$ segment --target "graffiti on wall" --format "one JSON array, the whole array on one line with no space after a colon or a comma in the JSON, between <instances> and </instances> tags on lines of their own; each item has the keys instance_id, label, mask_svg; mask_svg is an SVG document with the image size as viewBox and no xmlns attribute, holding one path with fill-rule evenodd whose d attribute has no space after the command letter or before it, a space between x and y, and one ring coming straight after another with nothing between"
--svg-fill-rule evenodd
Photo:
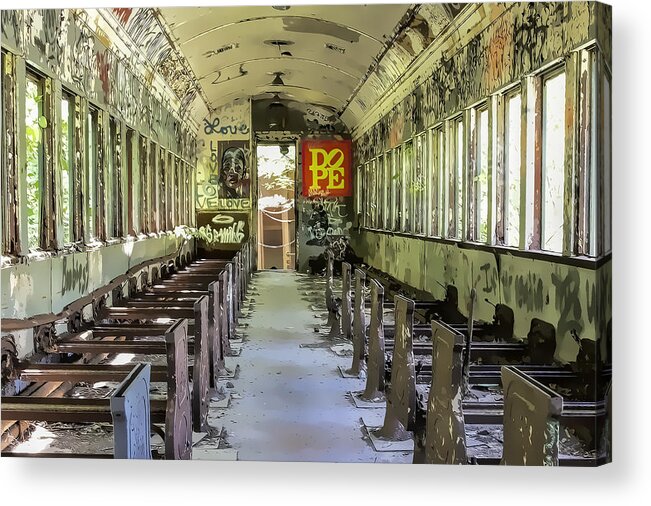
<instances>
[{"instance_id":1,"label":"graffiti on wall","mask_svg":"<svg viewBox=\"0 0 651 506\"><path fill-rule=\"evenodd\" d=\"M348 209L343 200L331 197L308 201L304 201L302 206L303 208L301 213L304 218L304 225L307 237L306 244L311 245L325 246L332 242L335 238L348 235L352 224L349 214Z\"/></svg>"},{"instance_id":2,"label":"graffiti on wall","mask_svg":"<svg viewBox=\"0 0 651 506\"><path fill-rule=\"evenodd\" d=\"M194 235L199 241L199 248L206 250L214 250L223 245L238 245L248 240L249 234L249 212L231 212L221 211L219 212L201 212L197 214L197 229Z\"/></svg>"},{"instance_id":3,"label":"graffiti on wall","mask_svg":"<svg viewBox=\"0 0 651 506\"><path fill-rule=\"evenodd\" d=\"M610 9L586 2L545 2L541 3L519 2L506 5L491 4L490 8L503 13L485 29L460 43L458 39L448 39L437 62L432 56L430 75L398 103L374 125L357 139L354 146L356 163L362 163L403 142L412 135L479 101L505 86L538 69L542 66L567 54L569 48L576 48L587 42L594 33L590 28L590 23L609 16ZM387 52L379 67L386 75L369 79L353 102L353 108L359 99L370 105L381 98L384 91L401 75L400 68L406 63L399 60L409 53L403 50L401 57L392 49ZM424 4L419 11L428 21L434 34L442 28L436 14L445 4ZM450 18L456 16L457 10L449 11Z\"/></svg>"}]
</instances>

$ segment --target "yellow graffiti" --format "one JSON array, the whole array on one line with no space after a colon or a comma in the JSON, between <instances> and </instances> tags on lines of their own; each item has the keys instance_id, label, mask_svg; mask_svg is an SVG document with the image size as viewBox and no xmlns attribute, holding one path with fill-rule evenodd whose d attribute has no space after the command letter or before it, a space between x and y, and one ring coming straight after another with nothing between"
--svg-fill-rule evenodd
<instances>
[{"instance_id":1,"label":"yellow graffiti","mask_svg":"<svg viewBox=\"0 0 651 506\"><path fill-rule=\"evenodd\" d=\"M342 166L344 162L344 154L342 150L338 148L328 151L322 148L311 148L310 152L312 156L311 160L310 169L312 173L312 184L309 189L311 190L317 190L321 188L319 182L327 179L328 181L326 188L331 190L336 189L343 189L345 184L344 175L345 170Z\"/></svg>"}]
</instances>

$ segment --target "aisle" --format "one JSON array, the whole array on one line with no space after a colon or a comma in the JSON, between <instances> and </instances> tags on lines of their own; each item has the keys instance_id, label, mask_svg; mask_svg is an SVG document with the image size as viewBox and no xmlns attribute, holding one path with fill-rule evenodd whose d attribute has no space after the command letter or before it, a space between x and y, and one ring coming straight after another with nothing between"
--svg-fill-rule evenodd
<instances>
[{"instance_id":1,"label":"aisle","mask_svg":"<svg viewBox=\"0 0 651 506\"><path fill-rule=\"evenodd\" d=\"M336 356L326 345L323 336L313 330L322 322L316 316L304 294L311 279L293 272L265 271L255 274L252 287L254 303L249 318L240 320L248 325L240 330L248 335L243 344L240 357L230 359L229 365L240 364L239 376L231 381L234 393L230 407L218 413L226 431L228 444L238 450L238 460L369 462L411 462L411 454L376 452L364 438L360 418L383 420L383 409L357 409L346 394L350 390L361 390L364 380L341 378L337 365L348 366L351 358Z\"/></svg>"}]
</instances>

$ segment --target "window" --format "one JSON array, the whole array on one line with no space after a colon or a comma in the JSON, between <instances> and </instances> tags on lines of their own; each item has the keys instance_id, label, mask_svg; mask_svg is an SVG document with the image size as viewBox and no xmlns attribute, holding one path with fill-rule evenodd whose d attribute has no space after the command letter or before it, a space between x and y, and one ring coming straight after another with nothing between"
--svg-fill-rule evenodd
<instances>
[{"instance_id":1,"label":"window","mask_svg":"<svg viewBox=\"0 0 651 506\"><path fill-rule=\"evenodd\" d=\"M365 227L372 227L371 214L371 198L367 192L363 198L364 222ZM366 162L363 167L363 171L364 191L368 192L369 188L370 174L370 162Z\"/></svg>"},{"instance_id":2,"label":"window","mask_svg":"<svg viewBox=\"0 0 651 506\"><path fill-rule=\"evenodd\" d=\"M120 125L115 118L110 118L109 123L109 152L107 157L108 161L108 169L107 180L105 184L106 192L106 215L108 236L116 238L122 236L122 167Z\"/></svg>"},{"instance_id":3,"label":"window","mask_svg":"<svg viewBox=\"0 0 651 506\"><path fill-rule=\"evenodd\" d=\"M565 72L548 75L543 79L542 130L542 173L541 248L548 251L561 252L563 248L564 200L564 178L565 126L564 122L565 114Z\"/></svg>"},{"instance_id":4,"label":"window","mask_svg":"<svg viewBox=\"0 0 651 506\"><path fill-rule=\"evenodd\" d=\"M418 235L424 234L423 218L427 215L427 211L423 208L426 204L427 181L425 177L425 171L427 147L426 134L421 134L414 139L416 144L415 151L415 158L412 187L413 191L412 200L413 232Z\"/></svg>"},{"instance_id":5,"label":"window","mask_svg":"<svg viewBox=\"0 0 651 506\"><path fill-rule=\"evenodd\" d=\"M174 183L174 156L172 152L168 152L168 161L166 169L166 182L168 189L168 193L167 206L168 210L167 229L172 231L174 227L175 192Z\"/></svg>"},{"instance_id":6,"label":"window","mask_svg":"<svg viewBox=\"0 0 651 506\"><path fill-rule=\"evenodd\" d=\"M149 223L150 210L149 187L149 172L147 151L148 145L147 139L141 135L139 145L139 181L141 182L138 194L140 198L139 225L139 231L146 234L150 232Z\"/></svg>"},{"instance_id":7,"label":"window","mask_svg":"<svg viewBox=\"0 0 651 506\"><path fill-rule=\"evenodd\" d=\"M167 157L164 148L161 147L159 154L159 189L160 211L160 230L164 231L168 230L167 192L167 184L166 167Z\"/></svg>"},{"instance_id":8,"label":"window","mask_svg":"<svg viewBox=\"0 0 651 506\"><path fill-rule=\"evenodd\" d=\"M29 249L39 248L43 246L42 212L42 194L44 175L44 131L47 126L47 119L43 114L44 81L41 77L28 72L26 83L25 110L26 142L26 184L27 240Z\"/></svg>"},{"instance_id":9,"label":"window","mask_svg":"<svg viewBox=\"0 0 651 506\"><path fill-rule=\"evenodd\" d=\"M2 253L16 253L18 237L17 202L17 186L18 176L17 155L16 95L15 76L15 59L13 54L1 51L2 79L0 88L2 92L2 102L1 106L3 112L0 116L2 123L2 129L1 142L3 162L1 166L2 176L2 201L0 205L2 216L2 223L0 227L2 234Z\"/></svg>"},{"instance_id":10,"label":"window","mask_svg":"<svg viewBox=\"0 0 651 506\"><path fill-rule=\"evenodd\" d=\"M399 230L403 232L411 232L412 222L413 218L410 214L411 201L413 200L412 175L413 169L413 145L411 140L403 144L402 155L402 163L400 175L401 183L401 218Z\"/></svg>"},{"instance_id":11,"label":"window","mask_svg":"<svg viewBox=\"0 0 651 506\"><path fill-rule=\"evenodd\" d=\"M375 188L377 207L377 217L376 228L380 229L384 229L384 224L386 209L384 185L385 177L385 164L384 155L380 155L377 160L376 171L377 171Z\"/></svg>"},{"instance_id":12,"label":"window","mask_svg":"<svg viewBox=\"0 0 651 506\"><path fill-rule=\"evenodd\" d=\"M450 162L448 166L446 186L447 221L448 237L461 239L463 227L463 192L464 156L464 132L463 117L459 116L450 121L450 133L448 146L450 151Z\"/></svg>"},{"instance_id":13,"label":"window","mask_svg":"<svg viewBox=\"0 0 651 506\"><path fill-rule=\"evenodd\" d=\"M370 228L377 228L377 209L378 205L376 188L377 172L377 159L373 159L367 166L368 169L367 180L368 185L366 186L368 193Z\"/></svg>"},{"instance_id":14,"label":"window","mask_svg":"<svg viewBox=\"0 0 651 506\"><path fill-rule=\"evenodd\" d=\"M363 176L364 170L363 165L359 165L356 170L355 187L356 214L359 218L360 221L359 226L365 226L364 219L364 215L362 199L362 192L364 183Z\"/></svg>"},{"instance_id":15,"label":"window","mask_svg":"<svg viewBox=\"0 0 651 506\"><path fill-rule=\"evenodd\" d=\"M97 155L98 135L98 110L92 107L89 107L86 124L87 132L86 141L86 156L87 160L86 179L86 223L87 231L86 238L88 242L93 242L97 236L96 220L99 206L98 198L98 159Z\"/></svg>"},{"instance_id":16,"label":"window","mask_svg":"<svg viewBox=\"0 0 651 506\"><path fill-rule=\"evenodd\" d=\"M506 97L505 116L505 149L504 153L505 159L504 210L504 242L507 246L520 247L520 198L521 144L521 94L517 92Z\"/></svg>"},{"instance_id":17,"label":"window","mask_svg":"<svg viewBox=\"0 0 651 506\"><path fill-rule=\"evenodd\" d=\"M444 138L442 124L429 131L429 162L430 178L428 200L430 204L429 217L429 226L428 235L441 236L444 211L444 181L445 177Z\"/></svg>"},{"instance_id":18,"label":"window","mask_svg":"<svg viewBox=\"0 0 651 506\"><path fill-rule=\"evenodd\" d=\"M396 146L392 152L393 161L392 174L392 190L394 206L394 218L391 230L396 231L401 230L402 210L402 204L403 200L402 193L402 182L400 177L402 169L401 150L401 146Z\"/></svg>"},{"instance_id":19,"label":"window","mask_svg":"<svg viewBox=\"0 0 651 506\"><path fill-rule=\"evenodd\" d=\"M603 251L605 255L611 251L612 233L611 229L612 219L612 204L611 193L612 189L611 154L611 80L608 74L604 73L603 77L602 100L603 122L602 137L603 149L603 230L602 234L603 238Z\"/></svg>"},{"instance_id":20,"label":"window","mask_svg":"<svg viewBox=\"0 0 651 506\"><path fill-rule=\"evenodd\" d=\"M139 208L137 202L138 189L135 187L138 183L138 160L135 158L137 150L134 150L134 143L137 135L133 129L127 129L125 146L126 166L127 171L126 175L127 179L127 222L128 234L137 235L138 231L138 212Z\"/></svg>"},{"instance_id":21,"label":"window","mask_svg":"<svg viewBox=\"0 0 651 506\"><path fill-rule=\"evenodd\" d=\"M475 156L475 174L473 180L474 206L473 233L473 240L484 243L488 242L488 203L489 147L490 140L489 133L489 112L486 107L477 111L476 118L475 133L476 137Z\"/></svg>"},{"instance_id":22,"label":"window","mask_svg":"<svg viewBox=\"0 0 651 506\"><path fill-rule=\"evenodd\" d=\"M74 134L75 100L73 96L65 92L62 94L61 105L60 142L59 160L60 176L60 206L62 233L62 240L64 245L68 245L75 240L73 228L73 203L71 199L74 189L74 180L75 176L74 167L74 155L75 145Z\"/></svg>"},{"instance_id":23,"label":"window","mask_svg":"<svg viewBox=\"0 0 651 506\"><path fill-rule=\"evenodd\" d=\"M395 221L395 211L393 186L394 186L393 176L394 172L394 167L393 152L388 150L385 154L385 172L384 187L386 202L386 210L384 226L384 230L391 230Z\"/></svg>"},{"instance_id":24,"label":"window","mask_svg":"<svg viewBox=\"0 0 651 506\"><path fill-rule=\"evenodd\" d=\"M149 227L149 232L155 232L159 230L158 221L158 186L157 181L158 177L157 164L157 148L155 142L150 142L148 155L149 157L149 161L147 169L148 179L148 189L149 213L148 217Z\"/></svg>"}]
</instances>

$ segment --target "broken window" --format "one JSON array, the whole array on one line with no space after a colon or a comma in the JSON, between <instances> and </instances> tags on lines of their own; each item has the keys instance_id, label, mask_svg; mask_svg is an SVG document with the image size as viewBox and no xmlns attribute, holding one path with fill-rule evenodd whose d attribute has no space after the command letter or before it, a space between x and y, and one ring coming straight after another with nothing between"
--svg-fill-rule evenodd
<instances>
[{"instance_id":1,"label":"broken window","mask_svg":"<svg viewBox=\"0 0 651 506\"><path fill-rule=\"evenodd\" d=\"M174 226L174 211L175 207L174 204L175 200L174 179L174 156L172 152L168 152L168 156L166 170L166 184L168 189L167 206L168 211L167 224L167 230L173 230Z\"/></svg>"},{"instance_id":2,"label":"broken window","mask_svg":"<svg viewBox=\"0 0 651 506\"><path fill-rule=\"evenodd\" d=\"M520 241L520 187L521 155L521 95L519 91L506 97L505 120L505 145L504 154L505 158L504 187L504 241L507 246L519 247Z\"/></svg>"},{"instance_id":3,"label":"broken window","mask_svg":"<svg viewBox=\"0 0 651 506\"><path fill-rule=\"evenodd\" d=\"M87 132L86 154L87 158L86 183L86 213L87 241L92 242L97 238L96 220L98 208L98 160L97 156L98 130L98 110L93 107L89 107L86 124Z\"/></svg>"},{"instance_id":4,"label":"broken window","mask_svg":"<svg viewBox=\"0 0 651 506\"><path fill-rule=\"evenodd\" d=\"M152 141L149 145L149 149L148 153L149 159L147 172L148 176L148 187L149 197L148 199L150 204L149 211L149 231L154 232L158 231L158 199L157 194L158 186L157 181L158 177L157 164L157 145Z\"/></svg>"},{"instance_id":5,"label":"broken window","mask_svg":"<svg viewBox=\"0 0 651 506\"><path fill-rule=\"evenodd\" d=\"M377 163L376 168L377 172L375 189L377 206L377 216L376 229L384 229L384 218L386 211L385 194L384 190L385 172L385 164L384 155L380 155L377 159Z\"/></svg>"},{"instance_id":6,"label":"broken window","mask_svg":"<svg viewBox=\"0 0 651 506\"><path fill-rule=\"evenodd\" d=\"M393 159L392 176L392 189L394 205L394 218L392 226L392 231L401 231L402 213L402 204L403 200L402 195L402 188L401 173L402 169L401 146L396 146L392 152Z\"/></svg>"},{"instance_id":7,"label":"broken window","mask_svg":"<svg viewBox=\"0 0 651 506\"><path fill-rule=\"evenodd\" d=\"M25 112L26 140L26 191L27 233L28 249L42 248L42 201L44 161L44 131L48 125L47 119L44 115L43 101L44 89L44 80L36 74L28 72L26 83Z\"/></svg>"},{"instance_id":8,"label":"broken window","mask_svg":"<svg viewBox=\"0 0 651 506\"><path fill-rule=\"evenodd\" d=\"M386 212L384 228L386 230L392 230L395 219L395 204L393 188L394 184L393 178L394 168L393 152L388 150L385 154L385 169L384 190L386 194Z\"/></svg>"},{"instance_id":9,"label":"broken window","mask_svg":"<svg viewBox=\"0 0 651 506\"><path fill-rule=\"evenodd\" d=\"M489 208L488 195L489 157L489 145L490 141L489 124L489 113L488 108L483 108L477 111L476 118L475 133L476 137L475 156L475 172L473 180L474 200L474 224L473 239L479 242L488 243L488 206Z\"/></svg>"},{"instance_id":10,"label":"broken window","mask_svg":"<svg viewBox=\"0 0 651 506\"><path fill-rule=\"evenodd\" d=\"M430 193L428 200L430 201L430 235L441 237L444 209L443 205L445 172L444 142L443 128L441 124L430 131L429 167L431 172Z\"/></svg>"},{"instance_id":11,"label":"broken window","mask_svg":"<svg viewBox=\"0 0 651 506\"><path fill-rule=\"evenodd\" d=\"M413 218L410 212L411 203L413 199L413 190L412 186L413 172L413 145L411 140L403 145L402 153L401 180L401 189L402 215L399 230L403 232L411 232Z\"/></svg>"},{"instance_id":12,"label":"broken window","mask_svg":"<svg viewBox=\"0 0 651 506\"><path fill-rule=\"evenodd\" d=\"M108 234L109 237L116 238L122 236L122 209L121 186L122 177L121 164L120 128L118 123L115 118L109 118L109 137L108 142L109 150L107 158L108 162L107 169L107 180L105 186L106 218Z\"/></svg>"},{"instance_id":13,"label":"broken window","mask_svg":"<svg viewBox=\"0 0 651 506\"><path fill-rule=\"evenodd\" d=\"M542 131L542 199L541 222L542 226L541 249L561 253L563 248L564 201L565 121L565 72L557 72L543 78Z\"/></svg>"},{"instance_id":14,"label":"broken window","mask_svg":"<svg viewBox=\"0 0 651 506\"><path fill-rule=\"evenodd\" d=\"M145 234L150 232L149 223L150 209L149 192L149 174L147 150L148 152L148 144L147 140L144 136L140 135L139 150L139 171L138 175L139 187L139 191L138 195L140 199L139 214L139 232L145 233Z\"/></svg>"},{"instance_id":15,"label":"broken window","mask_svg":"<svg viewBox=\"0 0 651 506\"><path fill-rule=\"evenodd\" d=\"M167 156L164 148L161 147L159 154L159 190L160 212L160 228L163 232L168 230L168 222L167 215L168 217L167 204L167 185L166 168Z\"/></svg>"},{"instance_id":16,"label":"broken window","mask_svg":"<svg viewBox=\"0 0 651 506\"><path fill-rule=\"evenodd\" d=\"M136 151L133 145L137 134L131 129L127 129L126 134L125 150L126 166L127 171L126 174L127 182L126 186L127 190L127 222L128 234L136 236L138 232L137 223L138 225L138 212L139 208L137 204L137 199L138 191L136 186L138 179L138 161L136 158Z\"/></svg>"},{"instance_id":17,"label":"broken window","mask_svg":"<svg viewBox=\"0 0 651 506\"><path fill-rule=\"evenodd\" d=\"M603 152L603 236L603 254L611 252L612 233L611 229L612 219L612 204L611 193L612 189L611 184L612 179L611 164L611 93L611 77L606 71L603 76L602 100L603 122L602 134Z\"/></svg>"},{"instance_id":18,"label":"broken window","mask_svg":"<svg viewBox=\"0 0 651 506\"><path fill-rule=\"evenodd\" d=\"M413 195L412 200L413 232L418 235L424 234L423 217L428 215L427 210L423 208L426 201L425 197L427 190L427 181L424 176L426 163L427 149L426 135L424 133L416 137L415 141L416 145L415 153L414 174L412 183Z\"/></svg>"},{"instance_id":19,"label":"broken window","mask_svg":"<svg viewBox=\"0 0 651 506\"><path fill-rule=\"evenodd\" d=\"M368 186L366 186L368 194L370 228L377 228L377 196L376 191L377 169L377 159L373 159L367 166L368 170L367 179Z\"/></svg>"},{"instance_id":20,"label":"broken window","mask_svg":"<svg viewBox=\"0 0 651 506\"><path fill-rule=\"evenodd\" d=\"M15 56L2 50L1 56L2 74L2 80L0 88L2 92L2 113L0 117L2 124L2 140L1 144L3 156L3 162L1 166L2 176L2 200L0 205L2 216L2 223L0 227L2 234L2 254L8 254L16 253L18 237L17 216L17 179L18 175L17 156L16 100L15 71Z\"/></svg>"},{"instance_id":21,"label":"broken window","mask_svg":"<svg viewBox=\"0 0 651 506\"><path fill-rule=\"evenodd\" d=\"M448 148L451 154L446 177L446 197L448 237L461 239L462 235L463 205L463 193L464 153L464 133L463 116L460 116L450 121L450 132L448 144Z\"/></svg>"},{"instance_id":22,"label":"broken window","mask_svg":"<svg viewBox=\"0 0 651 506\"><path fill-rule=\"evenodd\" d=\"M71 197L73 193L75 172L74 171L74 151L75 147L74 138L75 97L63 91L61 102L60 145L59 158L60 180L60 207L63 245L67 245L75 241L73 229L73 203Z\"/></svg>"}]
</instances>

